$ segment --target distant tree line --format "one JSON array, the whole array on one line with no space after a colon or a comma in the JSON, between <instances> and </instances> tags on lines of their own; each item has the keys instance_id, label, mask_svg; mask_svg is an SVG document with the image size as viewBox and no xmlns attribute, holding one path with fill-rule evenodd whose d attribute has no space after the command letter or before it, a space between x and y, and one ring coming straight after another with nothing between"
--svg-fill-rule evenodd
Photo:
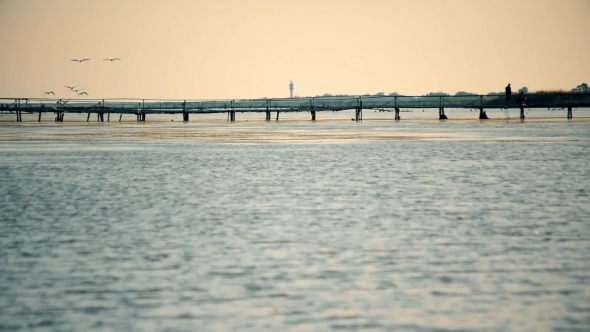
<instances>
[{"instance_id":1,"label":"distant tree line","mask_svg":"<svg viewBox=\"0 0 590 332\"><path fill-rule=\"evenodd\" d=\"M590 88L587 83L583 83L579 85L575 88L571 90L573 91L578 92L590 92Z\"/></svg>"},{"instance_id":2,"label":"distant tree line","mask_svg":"<svg viewBox=\"0 0 590 332\"><path fill-rule=\"evenodd\" d=\"M339 94L335 94L325 93L321 95L299 97L301 96L294 96L294 98L309 98L316 97L314 98L329 97L357 97L360 95ZM573 92L590 92L590 88L587 83L583 83L570 90ZM439 92L430 92L421 96L426 97L450 97L451 94L443 92L437 91ZM386 95L384 92L378 92L374 95L366 93L359 96L399 96L401 97L406 96L395 92L391 92ZM477 96L481 94L470 92L462 91L458 91L452 96ZM501 91L499 92L489 92L485 95L490 96L503 96L505 93L505 91ZM519 89L518 89L516 93L522 93L529 94L529 89L525 86ZM266 100L266 97L262 98Z\"/></svg>"}]
</instances>

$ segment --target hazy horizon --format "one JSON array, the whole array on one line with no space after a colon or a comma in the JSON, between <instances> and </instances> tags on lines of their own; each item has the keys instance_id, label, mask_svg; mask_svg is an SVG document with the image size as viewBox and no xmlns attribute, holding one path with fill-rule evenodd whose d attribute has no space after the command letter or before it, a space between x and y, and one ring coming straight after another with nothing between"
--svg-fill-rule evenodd
<instances>
[{"instance_id":1,"label":"hazy horizon","mask_svg":"<svg viewBox=\"0 0 590 332\"><path fill-rule=\"evenodd\" d=\"M0 72L5 79L0 84L0 97L41 97L45 91L54 91L56 98L76 97L63 86L80 84L89 94L87 98L111 98L116 97L205 99L289 97L289 81L295 83L294 96L312 96L326 93L358 95L395 92L407 95L419 95L439 91L451 94L461 91L483 94L501 91L508 82L515 90L525 86L530 90L569 89L588 81L590 42L590 1L504 0L477 2L464 0L368 1L284 1L268 2L260 0L190 1L20 1L0 0L0 41L4 49ZM91 58L86 62L77 64L70 59ZM114 57L123 59L112 62L102 60Z\"/></svg>"}]
</instances>

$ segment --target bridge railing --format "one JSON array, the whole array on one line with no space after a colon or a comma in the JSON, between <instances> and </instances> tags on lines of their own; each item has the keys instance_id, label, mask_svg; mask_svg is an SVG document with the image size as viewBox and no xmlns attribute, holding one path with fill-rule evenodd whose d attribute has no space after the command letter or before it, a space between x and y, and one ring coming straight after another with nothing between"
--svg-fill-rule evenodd
<instances>
[{"instance_id":1,"label":"bridge railing","mask_svg":"<svg viewBox=\"0 0 590 332\"><path fill-rule=\"evenodd\" d=\"M88 99L31 98L0 98L0 111L10 111L20 109L26 111L50 111L54 110L73 111L81 109L93 110L99 108L112 111L119 110L128 111L139 110L165 112L180 112L184 110L192 112L226 112L231 110L240 111L263 111L267 109L285 111L293 110L306 111L312 108L316 110L337 110L352 109L358 107L378 109L413 108L436 108L440 107L451 108L500 108L506 105L505 95L471 95L449 96L396 96L364 95L362 96L332 96L289 98L262 98L258 99L214 100L142 99L130 98ZM538 93L525 94L525 105L529 107L590 107L590 93L572 92ZM513 95L510 106L517 107L517 95Z\"/></svg>"}]
</instances>

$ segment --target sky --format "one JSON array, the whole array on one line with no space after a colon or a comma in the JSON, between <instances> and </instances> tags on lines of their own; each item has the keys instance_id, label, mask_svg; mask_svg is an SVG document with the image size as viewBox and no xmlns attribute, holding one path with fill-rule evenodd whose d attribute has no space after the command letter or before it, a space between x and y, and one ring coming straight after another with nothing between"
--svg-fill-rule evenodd
<instances>
[{"instance_id":1,"label":"sky","mask_svg":"<svg viewBox=\"0 0 590 332\"><path fill-rule=\"evenodd\" d=\"M501 92L508 82L515 89L525 86L532 90L561 89L569 90L584 82L590 83L590 0L207 0L0 0L0 97L41 97L45 91L54 91L57 98L69 98L76 95L63 86L81 84L90 98L203 99L273 98L288 97L290 79L294 84L294 95L311 96L327 93L356 95L397 92L406 95L420 95L436 91L451 93L462 91L478 93ZM81 58L92 59L82 63L70 61ZM118 56L122 61L103 61Z\"/></svg>"}]
</instances>

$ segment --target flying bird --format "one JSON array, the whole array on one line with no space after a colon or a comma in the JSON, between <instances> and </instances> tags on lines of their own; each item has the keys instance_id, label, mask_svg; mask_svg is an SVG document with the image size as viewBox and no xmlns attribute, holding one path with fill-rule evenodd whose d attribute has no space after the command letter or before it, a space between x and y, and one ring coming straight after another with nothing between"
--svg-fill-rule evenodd
<instances>
[{"instance_id":1,"label":"flying bird","mask_svg":"<svg viewBox=\"0 0 590 332\"><path fill-rule=\"evenodd\" d=\"M74 92L78 93L78 92L83 90L86 88L82 88L75 90L73 89L70 91Z\"/></svg>"},{"instance_id":2,"label":"flying bird","mask_svg":"<svg viewBox=\"0 0 590 332\"><path fill-rule=\"evenodd\" d=\"M84 61L87 61L91 59L80 59L82 60L75 59L70 60L72 61L76 61L80 63Z\"/></svg>"},{"instance_id":3,"label":"flying bird","mask_svg":"<svg viewBox=\"0 0 590 332\"><path fill-rule=\"evenodd\" d=\"M50 94L55 95L53 91L49 91L47 92L43 92L45 93L42 95L47 95L45 94L49 95Z\"/></svg>"},{"instance_id":4,"label":"flying bird","mask_svg":"<svg viewBox=\"0 0 590 332\"><path fill-rule=\"evenodd\" d=\"M79 95L77 96L84 95L82 94L89 95L85 92L81 92L77 94Z\"/></svg>"},{"instance_id":5,"label":"flying bird","mask_svg":"<svg viewBox=\"0 0 590 332\"><path fill-rule=\"evenodd\" d=\"M72 90L76 87L80 85L80 84L70 87L71 86L63 86L70 89L71 90Z\"/></svg>"},{"instance_id":6,"label":"flying bird","mask_svg":"<svg viewBox=\"0 0 590 332\"><path fill-rule=\"evenodd\" d=\"M122 60L119 58L107 58L102 60L105 61L107 60L112 62L113 61L118 60Z\"/></svg>"}]
</instances>

